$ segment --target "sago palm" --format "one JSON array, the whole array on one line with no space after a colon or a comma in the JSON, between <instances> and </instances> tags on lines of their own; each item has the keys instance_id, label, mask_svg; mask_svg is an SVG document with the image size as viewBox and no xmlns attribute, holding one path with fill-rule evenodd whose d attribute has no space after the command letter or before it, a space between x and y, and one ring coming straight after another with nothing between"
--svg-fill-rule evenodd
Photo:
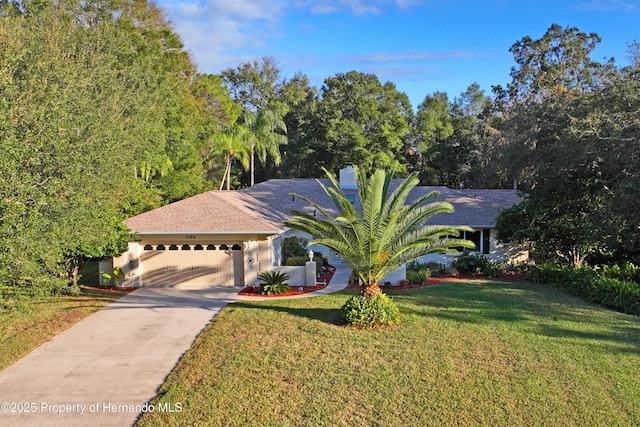
<instances>
[{"instance_id":1,"label":"sago palm","mask_svg":"<svg viewBox=\"0 0 640 427\"><path fill-rule=\"evenodd\" d=\"M426 220L437 214L454 212L452 205L446 202L434 201L440 194L435 191L420 197L411 203L406 204L410 192L419 182L416 173L412 174L392 190L393 172L378 169L368 180L365 171L354 167L357 183L360 209L356 208L346 197L334 175L325 170L332 186L327 186L317 181L336 206L339 215L334 217L325 208L303 196L295 195L308 203L322 215L316 216L295 210L291 219L284 222L284 225L310 234L313 238L310 244L324 245L337 253L352 267L363 283L362 295L373 296L380 293L378 282L386 275L406 263L427 254L438 253L456 253L455 247L474 248L473 242L450 237L459 235L460 230L473 231L467 226L425 225Z\"/></svg>"}]
</instances>

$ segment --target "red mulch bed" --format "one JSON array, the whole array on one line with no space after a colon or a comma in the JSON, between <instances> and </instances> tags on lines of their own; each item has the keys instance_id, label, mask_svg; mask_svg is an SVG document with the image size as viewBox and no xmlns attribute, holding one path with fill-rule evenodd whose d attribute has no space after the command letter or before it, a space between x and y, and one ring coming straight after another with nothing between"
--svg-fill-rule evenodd
<instances>
[{"instance_id":1,"label":"red mulch bed","mask_svg":"<svg viewBox=\"0 0 640 427\"><path fill-rule=\"evenodd\" d=\"M261 290L259 286L253 287L249 286L242 289L237 295L248 296L283 297L290 296L313 292L322 289L326 287L326 285L317 285L315 286L293 287L287 292L285 292L275 295L276 294L268 295L262 295Z\"/></svg>"},{"instance_id":2,"label":"red mulch bed","mask_svg":"<svg viewBox=\"0 0 640 427\"><path fill-rule=\"evenodd\" d=\"M418 289L443 283L452 282L463 280L488 280L514 282L524 280L524 275L520 273L515 274L508 274L497 277L486 277L480 274L473 274L449 276L438 276L429 278L426 283L420 284L403 283L399 285L389 286L381 286L382 291L397 291L414 289ZM356 282L350 282L346 289L356 290L360 289L360 285Z\"/></svg>"},{"instance_id":3,"label":"red mulch bed","mask_svg":"<svg viewBox=\"0 0 640 427\"><path fill-rule=\"evenodd\" d=\"M414 289L418 289L443 283L464 280L480 280L484 279L488 280L513 282L514 281L523 281L525 276L521 273L508 273L499 277L486 277L480 274L473 274L449 276L439 276L429 278L427 282L423 284L414 284L408 283L400 285L388 286L381 286L382 291L397 291ZM316 291L327 286L325 285L317 285L314 287L292 287L290 291L276 295L267 295L270 297L283 297L302 294ZM239 292L239 295L248 296L267 296L260 294L260 287L246 287ZM318 282L326 281L328 286L335 270L328 272L318 276ZM360 285L356 282L350 282L346 289L352 290L356 290L360 289Z\"/></svg>"},{"instance_id":4,"label":"red mulch bed","mask_svg":"<svg viewBox=\"0 0 640 427\"><path fill-rule=\"evenodd\" d=\"M308 293L323 289L328 285L335 271L335 267L330 265L328 272L319 274L317 277L317 282L322 284L318 284L314 286L291 286L291 289L287 292L282 293L275 295L276 294L268 295L262 295L259 286L255 287L249 286L242 289L238 294L244 296L253 296L276 297L285 297Z\"/></svg>"}]
</instances>

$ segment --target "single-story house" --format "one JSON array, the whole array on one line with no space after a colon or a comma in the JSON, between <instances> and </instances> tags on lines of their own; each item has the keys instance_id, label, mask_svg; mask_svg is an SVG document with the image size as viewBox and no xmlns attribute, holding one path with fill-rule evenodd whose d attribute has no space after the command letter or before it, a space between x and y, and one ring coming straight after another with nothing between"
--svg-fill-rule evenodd
<instances>
[{"instance_id":1,"label":"single-story house","mask_svg":"<svg viewBox=\"0 0 640 427\"><path fill-rule=\"evenodd\" d=\"M124 286L138 287L153 284L176 284L194 286L222 285L241 286L256 284L258 272L281 267L281 246L284 238L291 236L309 237L296 230L292 230L282 226L282 221L290 217L292 210L303 210L316 215L308 204L291 193L301 195L323 206L330 212L336 213L332 202L314 179L272 179L243 190L231 191L210 191L159 208L128 219L124 222L139 239L129 243L128 251L113 260L113 265L122 267L125 274ZM493 229L497 215L501 210L517 203L520 199L515 190L456 190L445 187L415 187L410 196L410 200L437 189L441 199L450 203L455 207L455 213L435 215L430 222L447 225L467 225L476 230L462 237L476 242L477 250L492 259L502 261L521 261L527 259L528 253L520 248L497 243ZM353 168L347 167L340 172L340 184L346 195L355 201L357 196ZM329 263L340 258L326 248L314 248L329 257ZM444 256L434 255L420 261L448 262ZM329 184L327 179L319 181Z\"/></svg>"}]
</instances>

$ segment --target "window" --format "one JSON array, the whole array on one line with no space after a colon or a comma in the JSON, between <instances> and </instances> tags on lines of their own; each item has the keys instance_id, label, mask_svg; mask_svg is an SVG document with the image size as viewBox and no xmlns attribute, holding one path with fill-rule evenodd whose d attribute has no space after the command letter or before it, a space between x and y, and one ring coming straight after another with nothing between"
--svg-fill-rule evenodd
<instances>
[{"instance_id":1,"label":"window","mask_svg":"<svg viewBox=\"0 0 640 427\"><path fill-rule=\"evenodd\" d=\"M156 250L164 250L166 249L164 245L163 244L159 244L158 246L157 244Z\"/></svg>"},{"instance_id":2,"label":"window","mask_svg":"<svg viewBox=\"0 0 640 427\"><path fill-rule=\"evenodd\" d=\"M181 248L184 252L185 251L191 250L191 249L190 245L186 244L185 244L184 245L183 244Z\"/></svg>"},{"instance_id":3,"label":"window","mask_svg":"<svg viewBox=\"0 0 640 427\"><path fill-rule=\"evenodd\" d=\"M219 249L222 250L227 250L229 249L228 245L224 244L223 244L219 246Z\"/></svg>"},{"instance_id":4,"label":"window","mask_svg":"<svg viewBox=\"0 0 640 427\"><path fill-rule=\"evenodd\" d=\"M241 250L241 246L237 244L234 244L231 249L234 250Z\"/></svg>"},{"instance_id":5,"label":"window","mask_svg":"<svg viewBox=\"0 0 640 427\"><path fill-rule=\"evenodd\" d=\"M475 251L481 251L481 235L482 231L480 229L479 231L469 232L465 232L465 239L471 241L475 244L475 249L472 250Z\"/></svg>"},{"instance_id":6,"label":"window","mask_svg":"<svg viewBox=\"0 0 640 427\"><path fill-rule=\"evenodd\" d=\"M197 244L194 246L194 250L197 251L201 251L203 250L203 246L201 244Z\"/></svg>"},{"instance_id":7,"label":"window","mask_svg":"<svg viewBox=\"0 0 640 427\"><path fill-rule=\"evenodd\" d=\"M490 229L483 229L482 232L482 253L485 254L490 254Z\"/></svg>"},{"instance_id":8,"label":"window","mask_svg":"<svg viewBox=\"0 0 640 427\"><path fill-rule=\"evenodd\" d=\"M477 231L469 232L465 231L460 233L460 235L458 238L470 241L474 243L476 247L472 251L476 252L480 252L484 254L490 254L490 229L483 229ZM466 249L461 247L455 247L460 253ZM452 237L451 235L446 237Z\"/></svg>"},{"instance_id":9,"label":"window","mask_svg":"<svg viewBox=\"0 0 640 427\"><path fill-rule=\"evenodd\" d=\"M215 245L211 244L208 244L206 248L206 250L216 250L216 249Z\"/></svg>"},{"instance_id":10,"label":"window","mask_svg":"<svg viewBox=\"0 0 640 427\"><path fill-rule=\"evenodd\" d=\"M144 246L144 250L146 251L147 250L151 250L153 249L152 245L148 244Z\"/></svg>"},{"instance_id":11,"label":"window","mask_svg":"<svg viewBox=\"0 0 640 427\"><path fill-rule=\"evenodd\" d=\"M178 246L174 244L173 244L169 246L169 250L171 251L175 251L178 250Z\"/></svg>"}]
</instances>

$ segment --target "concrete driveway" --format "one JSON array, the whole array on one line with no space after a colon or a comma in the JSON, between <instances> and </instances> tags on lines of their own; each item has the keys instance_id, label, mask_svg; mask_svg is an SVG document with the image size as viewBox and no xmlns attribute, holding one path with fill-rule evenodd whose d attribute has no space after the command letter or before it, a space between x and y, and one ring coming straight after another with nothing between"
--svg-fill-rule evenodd
<instances>
[{"instance_id":1,"label":"concrete driveway","mask_svg":"<svg viewBox=\"0 0 640 427\"><path fill-rule=\"evenodd\" d=\"M128 426L136 421L142 405L155 396L158 388L201 331L222 308L237 298L238 288L213 287L200 290L182 290L169 287L145 287L125 296L81 321L36 349L0 373L0 425L13 426ZM177 410L175 406L161 410Z\"/></svg>"},{"instance_id":2,"label":"concrete driveway","mask_svg":"<svg viewBox=\"0 0 640 427\"><path fill-rule=\"evenodd\" d=\"M147 402L154 397L167 376L203 329L227 304L239 300L259 300L261 297L237 297L238 288L214 287L194 289L174 287L145 287L129 294L89 316L36 349L0 373L0 426L128 426L134 423ZM323 290L297 297L310 297L343 289L347 283L349 268L339 266L329 286ZM181 402L173 402L171 406L146 410L179 411Z\"/></svg>"}]
</instances>

